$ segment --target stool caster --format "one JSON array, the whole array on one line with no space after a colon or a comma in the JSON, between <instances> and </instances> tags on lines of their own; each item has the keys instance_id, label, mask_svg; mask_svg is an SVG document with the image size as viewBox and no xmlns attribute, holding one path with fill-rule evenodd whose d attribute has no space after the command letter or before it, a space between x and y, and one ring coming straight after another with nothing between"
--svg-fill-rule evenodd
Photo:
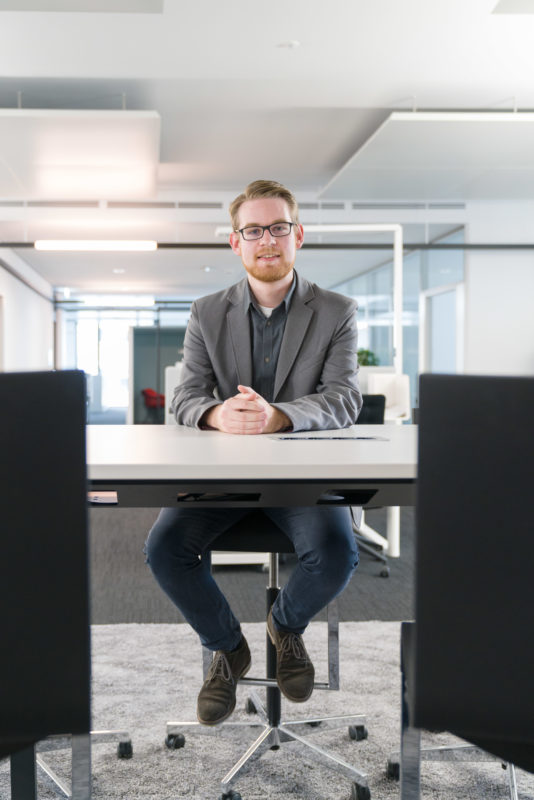
<instances>
[{"instance_id":1,"label":"stool caster","mask_svg":"<svg viewBox=\"0 0 534 800\"><path fill-rule=\"evenodd\" d=\"M222 793L219 799L220 800L242 800L242 797L240 793L233 790L231 790L227 793Z\"/></svg>"},{"instance_id":2,"label":"stool caster","mask_svg":"<svg viewBox=\"0 0 534 800\"><path fill-rule=\"evenodd\" d=\"M361 741L368 738L368 731L365 725L357 725L355 726L349 726L348 731L351 739L357 741Z\"/></svg>"},{"instance_id":3,"label":"stool caster","mask_svg":"<svg viewBox=\"0 0 534 800\"><path fill-rule=\"evenodd\" d=\"M369 787L366 785L356 784L358 783L353 783L351 793L351 800L370 800L371 796Z\"/></svg>"},{"instance_id":4,"label":"stool caster","mask_svg":"<svg viewBox=\"0 0 534 800\"><path fill-rule=\"evenodd\" d=\"M388 760L386 770L386 774L388 778L396 781L400 781L400 762L393 760Z\"/></svg>"},{"instance_id":5,"label":"stool caster","mask_svg":"<svg viewBox=\"0 0 534 800\"><path fill-rule=\"evenodd\" d=\"M119 742L117 749L117 755L119 759L128 759L132 758L133 754L133 749L132 744L130 740L124 741Z\"/></svg>"},{"instance_id":6,"label":"stool caster","mask_svg":"<svg viewBox=\"0 0 534 800\"><path fill-rule=\"evenodd\" d=\"M185 746L185 738L183 734L177 733L179 734L168 734L165 740L165 744L168 749L179 749Z\"/></svg>"}]
</instances>

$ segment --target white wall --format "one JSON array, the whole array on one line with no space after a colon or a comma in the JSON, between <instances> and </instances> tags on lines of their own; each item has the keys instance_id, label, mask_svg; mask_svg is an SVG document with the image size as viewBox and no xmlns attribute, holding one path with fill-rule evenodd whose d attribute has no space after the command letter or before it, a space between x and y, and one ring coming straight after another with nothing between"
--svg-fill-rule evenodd
<instances>
[{"instance_id":1,"label":"white wall","mask_svg":"<svg viewBox=\"0 0 534 800\"><path fill-rule=\"evenodd\" d=\"M534 375L534 250L520 251L505 250L501 251L466 251L466 298L465 373ZM534 202L521 201L504 203L487 201L468 203L467 243L534 243Z\"/></svg>"},{"instance_id":2,"label":"white wall","mask_svg":"<svg viewBox=\"0 0 534 800\"><path fill-rule=\"evenodd\" d=\"M0 368L5 371L19 371L49 369L53 367L54 325L54 315L52 301L52 287L45 281L14 253L8 249L0 248L0 293L2 312L0 319ZM7 270L1 263L2 261L42 294L35 292Z\"/></svg>"}]
</instances>

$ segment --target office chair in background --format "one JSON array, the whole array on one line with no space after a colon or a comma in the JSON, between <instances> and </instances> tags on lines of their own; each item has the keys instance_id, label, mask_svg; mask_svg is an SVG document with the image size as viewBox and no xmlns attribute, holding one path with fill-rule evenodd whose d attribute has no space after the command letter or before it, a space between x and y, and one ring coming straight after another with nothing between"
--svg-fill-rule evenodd
<instances>
[{"instance_id":1,"label":"office chair in background","mask_svg":"<svg viewBox=\"0 0 534 800\"><path fill-rule=\"evenodd\" d=\"M214 727L208 727L195 722L176 721L167 723L167 748L178 749L186 743L184 733L193 731L209 735L219 735L223 728L256 728L260 733L242 757L235 763L221 780L221 800L241 800L241 795L232 788L243 769L269 749L277 750L285 742L300 743L301 754L352 779L352 799L357 800L369 800L370 794L365 774L355 767L310 741L310 734L317 730L347 727L350 738L356 741L368 738L364 715L348 715L326 718L316 718L294 721L281 720L281 694L276 681L276 651L266 633L266 677L260 678L243 677L238 683L253 687L246 706L246 711L257 716L252 722L226 721ZM292 543L274 523L258 511L250 514L214 541L212 549L219 551L238 551L249 550L270 553L269 577L266 592L266 616L278 593L278 553L294 553ZM339 690L339 619L337 605L335 601L328 606L328 683L315 683L315 689ZM205 678L213 655L203 647L203 669ZM266 704L262 702L255 689L266 686ZM210 552L202 557L210 559Z\"/></svg>"},{"instance_id":2,"label":"office chair in background","mask_svg":"<svg viewBox=\"0 0 534 800\"><path fill-rule=\"evenodd\" d=\"M420 760L498 760L534 773L534 662L532 570L534 551L531 496L534 471L534 378L506 377L423 375L420 380L418 491L416 511L416 624L402 624L403 695L400 764L401 800L418 800L420 793ZM471 743L462 747L420 748L421 729L447 731ZM508 769L510 797L518 799L514 768ZM387 767L393 776L399 764L393 757ZM503 546L503 531L509 533L509 546Z\"/></svg>"},{"instance_id":3,"label":"office chair in background","mask_svg":"<svg viewBox=\"0 0 534 800\"><path fill-rule=\"evenodd\" d=\"M360 522L357 522L354 512L352 512L353 520L353 527L360 551L372 556L374 560L379 561L382 565L379 575L382 577L389 577L390 571L387 558L379 544L375 543L372 537L375 532L365 521L365 511L361 510ZM385 395L381 394L362 394L363 404L357 420L357 424L384 424L386 399Z\"/></svg>"}]
</instances>

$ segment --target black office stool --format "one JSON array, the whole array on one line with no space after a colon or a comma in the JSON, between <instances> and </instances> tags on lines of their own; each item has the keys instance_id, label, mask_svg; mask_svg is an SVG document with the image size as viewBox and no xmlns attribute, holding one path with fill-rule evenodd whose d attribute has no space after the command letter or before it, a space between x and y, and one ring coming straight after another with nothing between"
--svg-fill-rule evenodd
<instances>
[{"instance_id":1,"label":"black office stool","mask_svg":"<svg viewBox=\"0 0 534 800\"><path fill-rule=\"evenodd\" d=\"M221 800L240 800L241 795L232 788L239 775L246 766L269 749L276 750L285 742L299 742L316 764L320 763L352 779L352 799L357 800L369 800L370 794L365 773L308 740L308 736L315 731L347 726L350 738L357 741L367 738L364 715L351 715L290 721L281 721L281 694L276 681L276 650L266 634L266 678L244 677L238 682L253 687L246 705L247 712L257 714L253 722L224 721L221 725L210 727L194 722L175 721L167 723L166 746L175 750L185 744L185 732L193 731L209 735L219 734L221 727L241 728L258 727L263 730L244 754L231 768L221 780ZM293 545L281 530L261 512L253 512L217 538L213 545L214 550L235 551L270 552L270 560L266 596L268 613L279 591L278 582L279 553L294 553ZM314 689L339 690L339 616L336 600L328 605L328 683L315 682ZM203 647L203 669L205 678L211 662L213 653ZM264 705L255 690L260 687L266 687L266 702ZM210 559L211 552L202 557Z\"/></svg>"}]
</instances>

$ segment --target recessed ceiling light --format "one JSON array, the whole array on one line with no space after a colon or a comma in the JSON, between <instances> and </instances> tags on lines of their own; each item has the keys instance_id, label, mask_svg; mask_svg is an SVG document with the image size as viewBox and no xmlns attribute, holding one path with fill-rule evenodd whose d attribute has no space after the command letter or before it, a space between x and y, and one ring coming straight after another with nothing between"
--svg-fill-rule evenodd
<instances>
[{"instance_id":1,"label":"recessed ceiling light","mask_svg":"<svg viewBox=\"0 0 534 800\"><path fill-rule=\"evenodd\" d=\"M115 274L124 274L126 270L123 268L115 268L111 271Z\"/></svg>"}]
</instances>

